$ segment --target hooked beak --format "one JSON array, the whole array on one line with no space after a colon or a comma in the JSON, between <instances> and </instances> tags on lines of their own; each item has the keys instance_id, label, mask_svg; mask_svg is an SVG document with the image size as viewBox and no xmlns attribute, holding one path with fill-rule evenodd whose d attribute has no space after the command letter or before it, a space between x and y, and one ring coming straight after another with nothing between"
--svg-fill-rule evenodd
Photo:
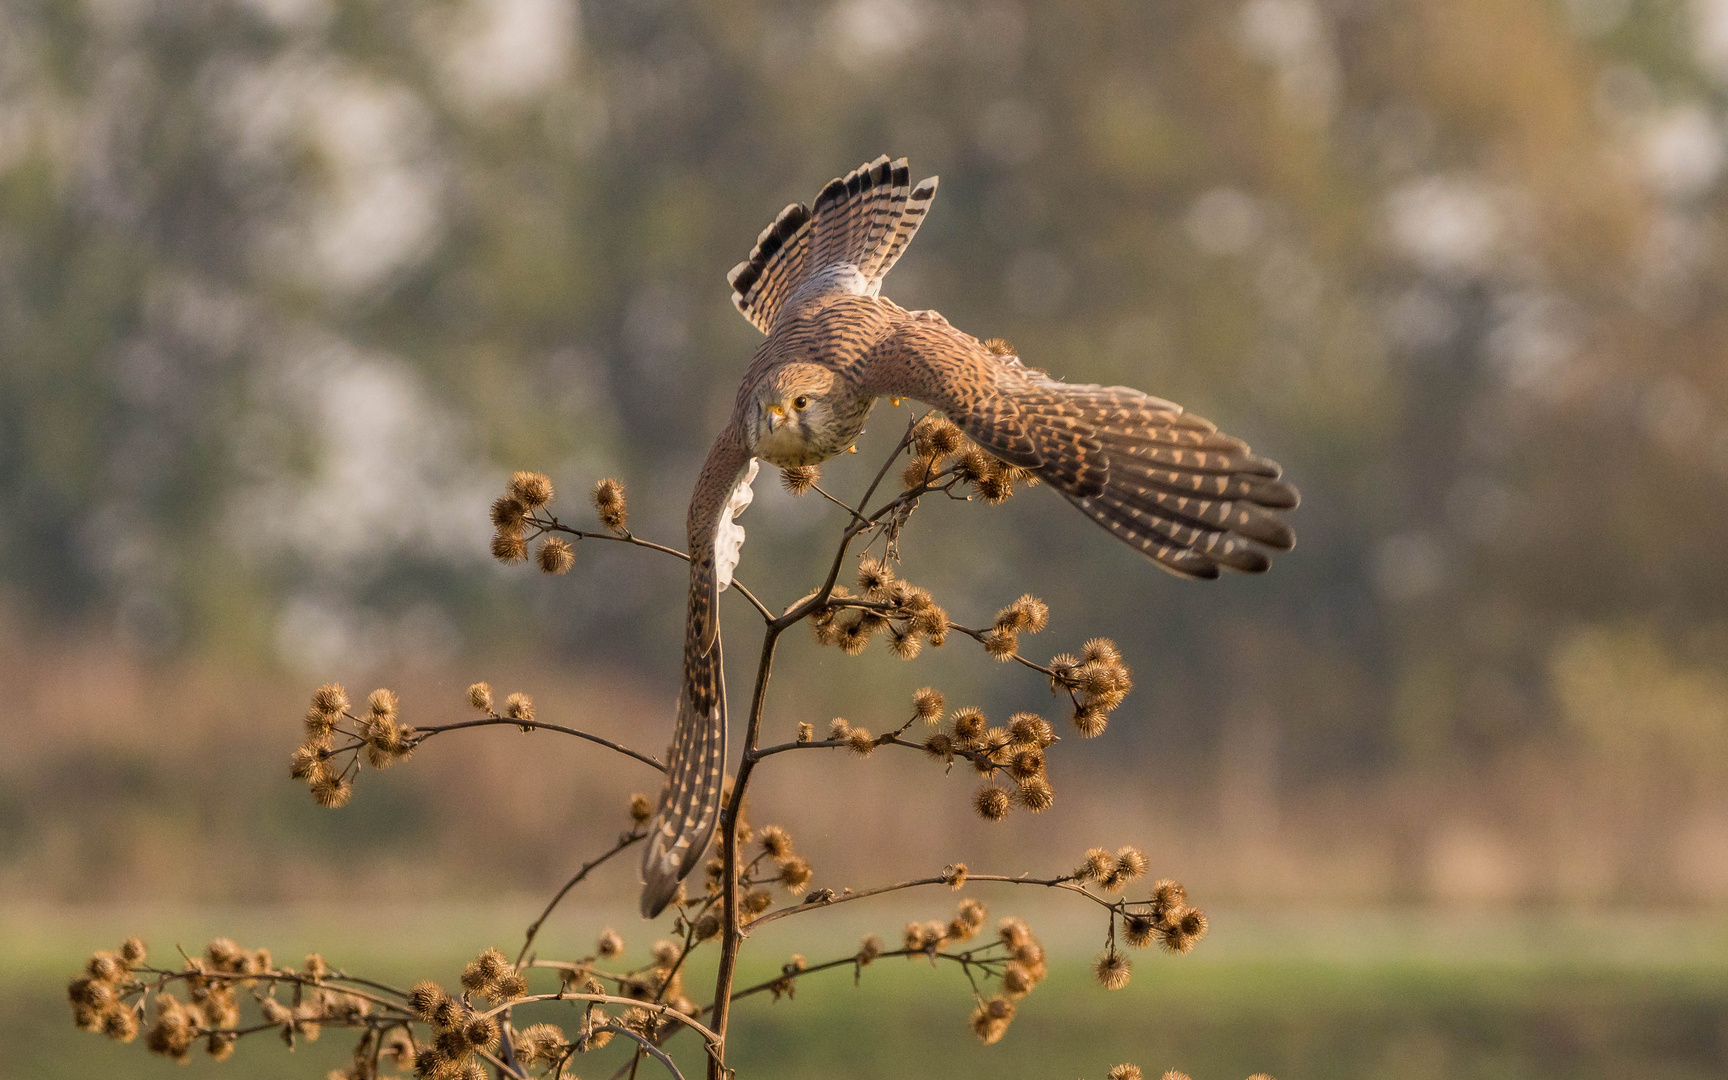
<instances>
[{"instance_id":1,"label":"hooked beak","mask_svg":"<svg viewBox=\"0 0 1728 1080\"><path fill-rule=\"evenodd\" d=\"M772 432L785 424L788 418L785 408L778 404L770 404L765 407L768 429Z\"/></svg>"}]
</instances>

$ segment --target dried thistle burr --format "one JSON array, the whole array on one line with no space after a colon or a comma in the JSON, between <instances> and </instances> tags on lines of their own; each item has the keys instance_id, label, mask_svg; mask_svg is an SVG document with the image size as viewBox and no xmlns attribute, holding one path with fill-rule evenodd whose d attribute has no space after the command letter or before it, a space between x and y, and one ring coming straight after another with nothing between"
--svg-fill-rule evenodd
<instances>
[{"instance_id":1,"label":"dried thistle burr","mask_svg":"<svg viewBox=\"0 0 1728 1080\"><path fill-rule=\"evenodd\" d=\"M592 499L602 524L614 532L621 533L627 531L628 513L625 489L622 483L612 478L604 478L597 483L592 494Z\"/></svg>"}]
</instances>

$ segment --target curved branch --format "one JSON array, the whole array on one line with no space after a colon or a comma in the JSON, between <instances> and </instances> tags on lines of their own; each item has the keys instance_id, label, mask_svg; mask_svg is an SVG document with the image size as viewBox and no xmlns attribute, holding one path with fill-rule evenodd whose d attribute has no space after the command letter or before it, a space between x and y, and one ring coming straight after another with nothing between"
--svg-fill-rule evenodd
<instances>
[{"instance_id":1,"label":"curved branch","mask_svg":"<svg viewBox=\"0 0 1728 1080\"><path fill-rule=\"evenodd\" d=\"M416 728L414 732L416 746L426 737L444 732L489 726L508 725L530 730L543 729L573 736L593 742L635 759L662 772L666 771L666 766L655 758L636 751L606 738L581 730L539 721L524 721L494 715L489 718ZM351 747L344 747L331 753L345 751ZM362 742L355 747L366 745Z\"/></svg>"},{"instance_id":2,"label":"curved branch","mask_svg":"<svg viewBox=\"0 0 1728 1080\"><path fill-rule=\"evenodd\" d=\"M844 903L911 888L939 884L952 887L952 878L944 875L899 883L856 892L843 893L824 900L785 907L765 913L749 923L745 930L747 934L768 923L801 912L823 909ZM1106 900L1076 883L1071 874L1045 879L968 873L965 882L989 882L1024 885L1032 885L1077 893L1105 908L1114 911L1122 903Z\"/></svg>"},{"instance_id":3,"label":"curved branch","mask_svg":"<svg viewBox=\"0 0 1728 1080\"><path fill-rule=\"evenodd\" d=\"M509 1077L525 1080L527 1074L521 1070L520 1066L513 1067L501 1057L489 1051L481 1050L480 1055L494 1066L500 1078Z\"/></svg>"},{"instance_id":4,"label":"curved branch","mask_svg":"<svg viewBox=\"0 0 1728 1080\"><path fill-rule=\"evenodd\" d=\"M826 491L820 484L812 484L811 487L826 500L844 509L854 521L867 522L861 513L849 504Z\"/></svg>"},{"instance_id":5,"label":"curved branch","mask_svg":"<svg viewBox=\"0 0 1728 1080\"><path fill-rule=\"evenodd\" d=\"M179 971L142 966L133 970L158 976L155 985L158 990L176 980L186 981L194 977L229 982L259 981L280 982L318 989L329 989L334 982L368 982L331 974L319 979L298 972L274 971L253 974L215 971ZM343 986L335 988L348 995L366 1000L385 1009L406 1010L404 1003L388 1000L364 991ZM398 994L402 992L391 989L387 992Z\"/></svg>"},{"instance_id":6,"label":"curved branch","mask_svg":"<svg viewBox=\"0 0 1728 1080\"><path fill-rule=\"evenodd\" d=\"M554 517L544 519L530 516L526 521L543 531L559 532L581 539L594 539L615 541L671 555L686 562L690 561L688 554L671 547L640 539L628 531L621 534L580 530L563 525ZM766 621L772 621L774 617L767 607L748 589L734 577L731 585L753 605Z\"/></svg>"},{"instance_id":7,"label":"curved branch","mask_svg":"<svg viewBox=\"0 0 1728 1080\"><path fill-rule=\"evenodd\" d=\"M826 606L835 609L851 609L877 612L898 618L908 615L902 605L887 601L877 601L853 597L841 599L831 599ZM983 644L992 630L984 630L967 627L949 620L945 624L946 630L957 631ZM1056 676L1053 669L1029 660L1017 651L1004 659L1011 659L1054 680Z\"/></svg>"},{"instance_id":8,"label":"curved branch","mask_svg":"<svg viewBox=\"0 0 1728 1080\"><path fill-rule=\"evenodd\" d=\"M668 1005L658 1004L637 999L612 995L565 991L551 994L526 995L497 1006L485 1012L476 1012L476 1017L490 1018L517 1006L540 1001L581 1001L602 1004L613 1004L638 1008L676 1020L702 1035L710 1045L717 1045L722 1041L716 1033L693 1018L682 1013ZM558 966L550 963L535 962L529 966Z\"/></svg>"},{"instance_id":9,"label":"curved branch","mask_svg":"<svg viewBox=\"0 0 1728 1080\"><path fill-rule=\"evenodd\" d=\"M789 976L785 974L736 992L732 996L733 1001L772 989L789 979L795 980L811 974L849 965L857 966L860 958L856 955L850 956L808 967ZM929 956L933 959L946 959L964 963L985 963L971 959L970 953L978 950L970 950L965 954L945 953L941 952L931 953L923 948L913 949L902 948L898 950L886 951L877 954L872 960L899 957ZM700 1012L708 1012L707 1007Z\"/></svg>"},{"instance_id":10,"label":"curved branch","mask_svg":"<svg viewBox=\"0 0 1728 1080\"><path fill-rule=\"evenodd\" d=\"M366 978L351 975L338 969L330 972L325 981L343 981L365 986L401 997L405 999L409 996L407 991Z\"/></svg>"},{"instance_id":11,"label":"curved branch","mask_svg":"<svg viewBox=\"0 0 1728 1080\"><path fill-rule=\"evenodd\" d=\"M564 885L547 905L541 914L527 929L524 943L514 963L519 969L542 925L565 896L593 870L645 837L647 833L634 830L623 835L612 849L585 864Z\"/></svg>"},{"instance_id":12,"label":"curved branch","mask_svg":"<svg viewBox=\"0 0 1728 1080\"><path fill-rule=\"evenodd\" d=\"M1007 658L1054 679L1056 675L1052 669L1027 659L1017 651ZM949 621L946 626L950 630L958 631L982 643L990 631L972 629L953 622Z\"/></svg>"},{"instance_id":13,"label":"curved branch","mask_svg":"<svg viewBox=\"0 0 1728 1080\"><path fill-rule=\"evenodd\" d=\"M827 739L778 744L753 752L750 756L757 760L773 755L790 751L805 749L850 748L853 744L848 740ZM905 739L897 732L876 737L872 743L877 746L895 746L924 751L926 747L921 743ZM952 751L952 756L1001 768L1001 764L990 759L985 752L955 746Z\"/></svg>"},{"instance_id":14,"label":"curved branch","mask_svg":"<svg viewBox=\"0 0 1728 1080\"><path fill-rule=\"evenodd\" d=\"M670 1057L651 1039L620 1025L614 1024L605 1024L591 1030L598 1031L608 1031L626 1036L639 1044L641 1048L660 1062L676 1080L685 1080Z\"/></svg>"}]
</instances>

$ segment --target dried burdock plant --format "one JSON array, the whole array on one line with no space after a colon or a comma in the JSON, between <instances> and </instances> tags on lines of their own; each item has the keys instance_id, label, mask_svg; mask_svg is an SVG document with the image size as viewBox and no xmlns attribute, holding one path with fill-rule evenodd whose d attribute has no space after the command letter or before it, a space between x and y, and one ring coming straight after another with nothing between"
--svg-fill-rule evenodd
<instances>
[{"instance_id":1,"label":"dried burdock plant","mask_svg":"<svg viewBox=\"0 0 1728 1080\"><path fill-rule=\"evenodd\" d=\"M682 1075L665 1047L680 1035L701 1041L712 1080L727 1078L727 1033L733 1003L756 995L793 998L801 980L845 968L857 979L875 962L898 956L959 970L973 999L967 1027L983 1044L1001 1041L1049 969L1045 949L1019 917L992 918L978 893L1036 888L1067 893L1101 917L1104 945L1092 968L1100 985L1114 991L1131 980L1130 950L1156 945L1173 954L1188 953L1207 932L1207 919L1173 880L1144 884L1151 862L1138 847L1093 848L1063 873L982 873L956 862L928 876L863 888L826 887L785 823L752 828L744 809L757 767L795 751L845 751L879 768L877 749L905 748L945 771L977 774L970 805L990 822L1050 809L1057 798L1047 764L1062 742L1055 725L1038 712L1022 711L995 721L974 705L954 705L934 686L918 689L899 713L870 728L846 718L799 722L788 742L763 743L762 718L774 659L785 631L808 621L819 645L857 656L878 636L903 661L959 638L976 643L980 653L1047 684L1081 737L1096 736L1133 687L1128 667L1113 642L1096 638L1043 664L1024 655L1024 640L1046 628L1049 608L1031 594L1012 598L982 626L958 623L901 565L897 540L925 496L998 503L1035 478L986 454L940 416L927 415L911 424L855 506L822 490L815 469L787 469L784 482L795 495L815 490L847 513L825 580L777 615L742 584L732 583L766 624L740 759L724 795L724 816L706 871L685 881L643 948L602 927L589 955L554 960L535 951L538 933L563 900L596 869L644 840L655 809L647 795L630 795L610 847L581 865L527 928L514 954L489 947L459 971L401 988L308 956L300 966L278 964L269 951L218 938L200 955L155 965L138 937L94 956L68 989L76 1025L184 1062L196 1051L226 1059L241 1039L271 1032L290 1045L340 1028L357 1036L343 1080L373 1080L386 1066L436 1080L567 1076L578 1059L611 1055L621 1076L651 1060L676 1078ZM341 807L353 798L364 770L391 768L434 738L485 726L556 732L598 744L651 771L666 771L656 757L540 715L527 692L469 685L462 701L478 716L424 724L388 689L376 689L358 704L341 685L315 690L289 770L323 807ZM735 986L738 957L748 935L771 923L890 893L939 887L964 894L925 921L906 924L894 949L870 935L850 954L815 962L794 954L768 981ZM629 529L624 486L605 478L591 492L599 529L573 528L553 513L554 487L541 473L518 472L491 509L494 555L506 562L524 561L532 547L541 570L557 575L573 570L578 545L597 539L686 559L684 552L636 537ZM688 985L689 958L703 948L718 954L715 982L701 990ZM901 488L874 507L870 501L898 464ZM1140 1080L1138 1067L1118 1064L1108 1080Z\"/></svg>"}]
</instances>

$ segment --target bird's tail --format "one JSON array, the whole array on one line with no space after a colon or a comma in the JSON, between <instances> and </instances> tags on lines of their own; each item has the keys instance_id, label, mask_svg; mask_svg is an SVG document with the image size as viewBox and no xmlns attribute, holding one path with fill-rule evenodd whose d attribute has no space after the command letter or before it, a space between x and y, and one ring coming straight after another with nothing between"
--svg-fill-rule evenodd
<instances>
[{"instance_id":1,"label":"bird's tail","mask_svg":"<svg viewBox=\"0 0 1728 1080\"><path fill-rule=\"evenodd\" d=\"M718 819L724 783L727 733L724 684L720 643L714 639L706 650L687 650L683 687L664 786L656 815L651 822L640 872L644 883L640 906L644 918L655 918L675 896L679 885L707 848Z\"/></svg>"},{"instance_id":2,"label":"bird's tail","mask_svg":"<svg viewBox=\"0 0 1728 1080\"><path fill-rule=\"evenodd\" d=\"M830 182L820 191L813 208L797 203L788 205L760 235L748 258L731 269L728 275L734 306L764 333L769 332L789 298L816 278L834 274L849 282L846 289L876 296L883 278L903 253L919 227L935 195L939 180L934 176L912 185L907 159L890 160L884 155Z\"/></svg>"}]
</instances>

